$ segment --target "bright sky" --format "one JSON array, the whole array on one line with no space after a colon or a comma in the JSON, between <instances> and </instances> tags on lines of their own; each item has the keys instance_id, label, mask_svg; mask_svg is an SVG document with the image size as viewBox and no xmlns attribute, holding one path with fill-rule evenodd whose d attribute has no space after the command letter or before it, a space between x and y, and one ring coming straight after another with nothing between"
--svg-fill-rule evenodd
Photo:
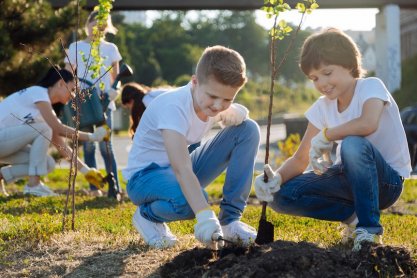
<instances>
[{"instance_id":1,"label":"bright sky","mask_svg":"<svg viewBox=\"0 0 417 278\"><path fill-rule=\"evenodd\" d=\"M369 9L320 9L320 8L306 15L303 22L302 29L307 27L316 28L335 27L344 30L367 31L372 30L375 26L375 16L378 12L377 8ZM288 22L298 25L302 15L295 10L282 13L279 17L279 19L283 19ZM258 10L256 13L258 23L268 29L273 25L273 19L268 20L263 11Z\"/></svg>"},{"instance_id":2,"label":"bright sky","mask_svg":"<svg viewBox=\"0 0 417 278\"><path fill-rule=\"evenodd\" d=\"M344 30L367 31L372 30L375 26L375 16L378 12L378 8L366 9L320 9L320 8L305 16L302 30L308 27L315 28L335 27ZM292 11L282 13L279 18L291 23L297 26L302 15L293 9ZM273 23L272 19L268 20L263 11L257 9L256 14L258 24L265 27L265 29L269 29ZM148 11L146 12L148 24L150 24L154 18L158 16L159 12L157 11ZM190 12L189 16L192 17L196 15ZM212 16L217 16L214 12ZM210 15L210 11L207 11Z\"/></svg>"}]
</instances>

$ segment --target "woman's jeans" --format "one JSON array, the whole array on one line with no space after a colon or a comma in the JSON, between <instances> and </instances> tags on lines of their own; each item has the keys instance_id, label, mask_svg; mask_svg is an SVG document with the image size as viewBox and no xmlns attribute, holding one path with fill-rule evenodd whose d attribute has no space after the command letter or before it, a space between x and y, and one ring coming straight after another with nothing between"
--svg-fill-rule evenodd
<instances>
[{"instance_id":1,"label":"woman's jeans","mask_svg":"<svg viewBox=\"0 0 417 278\"><path fill-rule=\"evenodd\" d=\"M260 134L258 125L253 120L245 120L241 125L224 128L217 135L194 150L191 155L193 170L199 181L204 195L208 197L204 189L227 168L223 189L223 198L220 204L220 210L219 219L221 224L225 225L240 219L250 192L253 175L253 170L259 144ZM146 168L139 171L132 176L127 185L127 193L134 204L138 206L143 217L154 222L166 222L194 218L194 214L182 192L179 184L171 167L161 167L153 162Z\"/></svg>"},{"instance_id":2,"label":"woman's jeans","mask_svg":"<svg viewBox=\"0 0 417 278\"><path fill-rule=\"evenodd\" d=\"M286 182L274 196L274 201L269 204L275 211L287 214L310 217L324 220L337 221L346 221L356 214L359 221L357 226L365 229L371 234L383 234L383 229L380 223L380 210L387 208L396 202L402 192L403 178L388 165L378 150L366 138L355 136L349 136L342 141L341 150L341 165L335 165L322 175L317 175L310 171L296 177Z\"/></svg>"},{"instance_id":3,"label":"woman's jeans","mask_svg":"<svg viewBox=\"0 0 417 278\"><path fill-rule=\"evenodd\" d=\"M106 142L102 141L98 143L100 152L104 161L105 167L107 173L113 173L116 183L117 191L121 193L119 182L116 162L113 150L112 144L112 140ZM96 142L83 142L84 162L90 167L97 168L96 157L95 159ZM112 129L112 111L109 109L107 109L106 114L107 117L106 122L108 126ZM98 190L94 185L90 184L90 190ZM87 131L91 132L93 131L93 127Z\"/></svg>"},{"instance_id":4,"label":"woman's jeans","mask_svg":"<svg viewBox=\"0 0 417 278\"><path fill-rule=\"evenodd\" d=\"M55 162L53 158L47 154L52 136L52 130L46 123L42 122L43 123L24 124L16 126L3 128L0 129L0 163L9 164L0 169L2 175L6 183L11 183L18 179L29 176L38 176L45 175L53 170L55 166Z\"/></svg>"}]
</instances>

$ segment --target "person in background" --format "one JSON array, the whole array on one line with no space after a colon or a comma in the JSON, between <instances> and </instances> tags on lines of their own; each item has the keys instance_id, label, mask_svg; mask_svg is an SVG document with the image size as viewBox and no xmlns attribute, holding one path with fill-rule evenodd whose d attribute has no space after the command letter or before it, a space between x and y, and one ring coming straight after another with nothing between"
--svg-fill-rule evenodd
<instances>
[{"instance_id":1,"label":"person in background","mask_svg":"<svg viewBox=\"0 0 417 278\"><path fill-rule=\"evenodd\" d=\"M122 58L116 45L105 40L105 34L108 33L116 34L117 30L112 23L110 14L108 17L107 23L101 33L104 36L100 38L99 52L103 60L103 65L100 71L100 76L93 78L92 75L93 58L91 56L91 43L94 38L93 28L97 25L97 11L92 11L88 17L85 27L85 31L87 35L86 39L79 41L70 44L68 51L68 59L65 60L67 69L76 71L78 78L88 81L89 83L96 84L96 88L101 97L108 97L110 101L109 105L105 112L107 125L112 129L112 114L116 107L114 101L119 94L119 90L112 89L112 85L119 71L119 62ZM99 145L100 152L104 161L106 170L108 174L112 172L114 176L118 193L121 193L117 170L117 166L111 141L105 142L100 142ZM84 159L88 166L96 168L97 166L95 155L96 144L93 142L85 142L83 145ZM102 196L102 192L95 186L91 184L90 188L92 196ZM89 131L93 130L93 126L83 129ZM112 67L110 71L106 73L108 67ZM101 82L105 87L100 87Z\"/></svg>"},{"instance_id":2,"label":"person in background","mask_svg":"<svg viewBox=\"0 0 417 278\"><path fill-rule=\"evenodd\" d=\"M340 30L332 28L309 36L301 47L300 66L305 75L313 82L315 87L322 95L308 110L305 115L309 122L300 146L293 156L284 162L277 171L272 171L269 165L265 165L265 171L269 178L268 182L263 182L263 174L255 178L255 191L260 200L268 202L269 206L277 212L332 221L341 221L343 229L341 242L345 243L353 240L353 251L359 251L364 242L381 243L383 228L380 221L380 210L390 207L399 197L402 191L404 179L409 177L411 169L407 143L397 104L380 79L374 77L362 78L364 72L361 66L361 55L356 45L350 37ZM331 153L334 143L337 143L336 159L334 164L331 160ZM304 172L310 162L313 170Z\"/></svg>"},{"instance_id":3,"label":"person in background","mask_svg":"<svg viewBox=\"0 0 417 278\"><path fill-rule=\"evenodd\" d=\"M159 96L152 101L143 113L133 139L133 145L129 153L127 168L122 171L127 183L128 196L137 207L133 217L133 224L147 245L156 248L164 248L174 246L177 240L165 222L196 218L197 222L194 228L194 233L197 240L212 248L217 248L218 243L223 244L221 238L247 245L256 239L256 229L240 221L251 187L254 165L259 143L260 134L258 125L248 117L248 111L244 106L233 103L237 94L246 82L246 68L244 60L238 52L222 46L214 46L206 48L197 65L196 72L189 84ZM223 189L223 198L220 204L219 219L207 202L208 197L204 189L227 168L227 172ZM200 141L205 133L217 121L221 121L225 127L215 136L204 143L190 154L186 146Z\"/></svg>"},{"instance_id":4,"label":"person in background","mask_svg":"<svg viewBox=\"0 0 417 278\"><path fill-rule=\"evenodd\" d=\"M55 66L50 68L45 76L34 86L29 87L12 94L0 102L0 163L7 165L0 168L0 182L10 183L27 176L29 182L25 185L23 193L38 196L57 196L49 187L42 183L40 177L47 174L55 168L55 162L52 157L47 154L51 142L56 147L60 154L66 158L71 160L71 149L65 144L63 137L72 138L75 134L75 130L61 123L52 108L55 103L67 103L74 94L76 87L74 76L68 71ZM77 167L85 176L88 181L100 186L103 179L102 175L95 168L90 168L77 158ZM105 128L101 127L96 129L94 133L78 132L78 138L83 141L93 142L102 140L109 135Z\"/></svg>"}]
</instances>

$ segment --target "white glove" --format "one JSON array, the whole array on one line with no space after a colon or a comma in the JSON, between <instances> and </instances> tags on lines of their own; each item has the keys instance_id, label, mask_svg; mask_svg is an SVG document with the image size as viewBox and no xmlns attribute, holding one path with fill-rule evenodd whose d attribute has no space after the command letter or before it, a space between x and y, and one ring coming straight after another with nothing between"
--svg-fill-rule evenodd
<instances>
[{"instance_id":1,"label":"white glove","mask_svg":"<svg viewBox=\"0 0 417 278\"><path fill-rule=\"evenodd\" d=\"M216 250L223 245L224 245L224 241L218 241L218 238L223 236L222 230L218 219L215 214L212 210L207 209L201 211L196 215L197 223L194 227L194 234L197 240L201 242L205 245L211 249Z\"/></svg>"},{"instance_id":2,"label":"white glove","mask_svg":"<svg viewBox=\"0 0 417 278\"><path fill-rule=\"evenodd\" d=\"M94 133L92 133L88 134L89 141L101 141L106 137L108 136L108 130L103 126L101 126L95 129Z\"/></svg>"},{"instance_id":3,"label":"white glove","mask_svg":"<svg viewBox=\"0 0 417 278\"><path fill-rule=\"evenodd\" d=\"M267 175L268 179L268 183L264 181L264 173L263 173L259 175L255 178L255 192L257 197L260 201L271 202L273 201L273 193L275 193L280 190L281 182L282 184L282 179L281 175L277 172L278 173L274 173L269 164L265 164L264 167L264 171Z\"/></svg>"},{"instance_id":4,"label":"white glove","mask_svg":"<svg viewBox=\"0 0 417 278\"><path fill-rule=\"evenodd\" d=\"M248 118L249 110L245 107L239 104L235 103L233 103L229 108L224 111L220 112L215 118L215 120L219 122L220 125L227 126L235 126L239 125L245 120Z\"/></svg>"},{"instance_id":5,"label":"white glove","mask_svg":"<svg viewBox=\"0 0 417 278\"><path fill-rule=\"evenodd\" d=\"M325 136L324 131L325 130L321 130L317 135L312 138L311 143L310 152L309 150L310 163L313 169L316 174L320 175L326 171L333 163L330 158L330 154L333 147L333 142L328 140Z\"/></svg>"},{"instance_id":6,"label":"white glove","mask_svg":"<svg viewBox=\"0 0 417 278\"><path fill-rule=\"evenodd\" d=\"M109 97L110 102L111 101L114 101L119 95L119 90L111 88L110 89L107 93Z\"/></svg>"}]
</instances>

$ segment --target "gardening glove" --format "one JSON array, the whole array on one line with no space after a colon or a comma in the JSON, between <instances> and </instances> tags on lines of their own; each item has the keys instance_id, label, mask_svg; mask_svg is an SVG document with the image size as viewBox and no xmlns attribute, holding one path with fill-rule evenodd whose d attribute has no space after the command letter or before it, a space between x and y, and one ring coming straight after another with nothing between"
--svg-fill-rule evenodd
<instances>
[{"instance_id":1,"label":"gardening glove","mask_svg":"<svg viewBox=\"0 0 417 278\"><path fill-rule=\"evenodd\" d=\"M264 173L263 173L259 175L255 178L255 192L257 197L260 201L271 202L273 201L273 193L275 193L280 190L281 182L282 184L282 179L281 175L277 172L275 174L269 164L265 164L264 167ZM268 182L264 182L264 176L265 172L268 178Z\"/></svg>"},{"instance_id":2,"label":"gardening glove","mask_svg":"<svg viewBox=\"0 0 417 278\"><path fill-rule=\"evenodd\" d=\"M105 136L103 137L103 141L110 141L111 134L111 130L109 126L106 124L102 126L106 131L107 132Z\"/></svg>"},{"instance_id":3,"label":"gardening glove","mask_svg":"<svg viewBox=\"0 0 417 278\"><path fill-rule=\"evenodd\" d=\"M325 135L325 130L323 130L311 139L311 143L310 152L309 150L310 163L314 171L318 176L327 171L327 170L333 163L330 158L330 154L333 147L333 141L328 140Z\"/></svg>"},{"instance_id":4,"label":"gardening glove","mask_svg":"<svg viewBox=\"0 0 417 278\"><path fill-rule=\"evenodd\" d=\"M223 246L224 242L221 240L219 240L219 237L223 237L223 235L219 221L215 214L213 210L209 209L206 209L201 211L196 214L197 223L194 227L194 234L197 240L204 244L209 248L213 250L218 250L218 248Z\"/></svg>"},{"instance_id":5,"label":"gardening glove","mask_svg":"<svg viewBox=\"0 0 417 278\"><path fill-rule=\"evenodd\" d=\"M223 127L240 125L242 122L248 118L249 110L245 107L239 104L233 103L229 108L224 111L220 112L215 118L215 120L219 122L219 124Z\"/></svg>"},{"instance_id":6,"label":"gardening glove","mask_svg":"<svg viewBox=\"0 0 417 278\"><path fill-rule=\"evenodd\" d=\"M107 130L104 126L99 126L101 127L96 128L96 130L92 133L88 135L89 139L89 141L103 141L105 137L106 138L109 139L110 135L110 131L109 127Z\"/></svg>"},{"instance_id":7,"label":"gardening glove","mask_svg":"<svg viewBox=\"0 0 417 278\"><path fill-rule=\"evenodd\" d=\"M120 91L117 89L110 88L110 89L107 93L109 97L110 101L114 101L119 95Z\"/></svg>"},{"instance_id":8,"label":"gardening glove","mask_svg":"<svg viewBox=\"0 0 417 278\"><path fill-rule=\"evenodd\" d=\"M95 186L100 189L103 189L105 185L105 179L102 174L98 170L94 168L90 168L86 166L85 166L80 169L80 172L84 175L87 181Z\"/></svg>"}]
</instances>

